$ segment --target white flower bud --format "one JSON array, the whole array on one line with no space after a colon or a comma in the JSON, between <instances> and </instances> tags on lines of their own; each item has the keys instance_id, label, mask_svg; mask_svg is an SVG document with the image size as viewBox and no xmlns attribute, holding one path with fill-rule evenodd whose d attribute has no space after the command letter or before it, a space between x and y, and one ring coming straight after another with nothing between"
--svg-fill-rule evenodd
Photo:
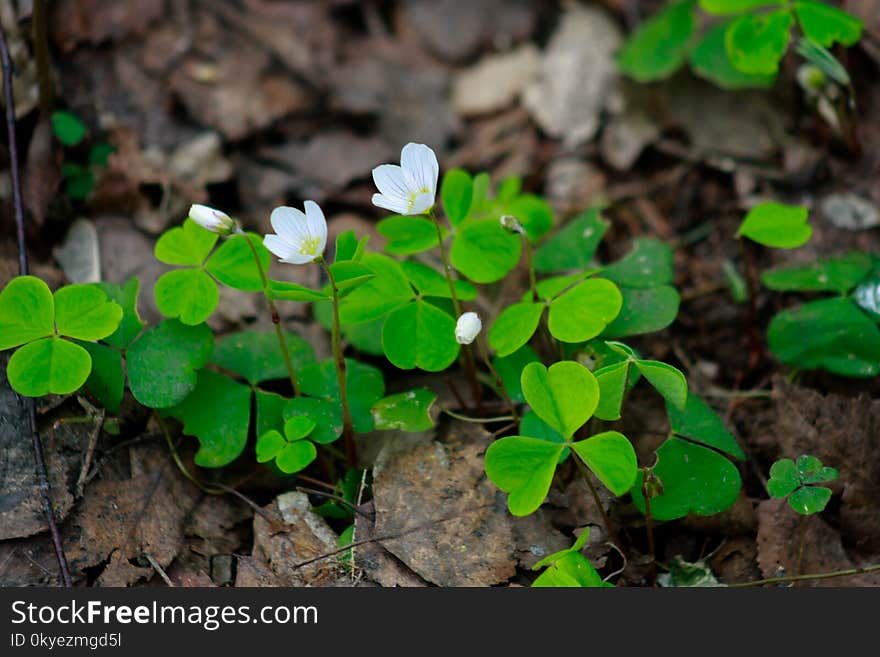
<instances>
[{"instance_id":1,"label":"white flower bud","mask_svg":"<svg viewBox=\"0 0 880 657\"><path fill-rule=\"evenodd\" d=\"M511 215L501 215L500 220L501 226L505 229L513 233L525 234L525 229L515 216Z\"/></svg>"},{"instance_id":2,"label":"white flower bud","mask_svg":"<svg viewBox=\"0 0 880 657\"><path fill-rule=\"evenodd\" d=\"M234 232L237 226L236 222L225 213L205 205L195 204L190 207L189 217L198 224L204 228L210 231L221 234L230 234Z\"/></svg>"},{"instance_id":3,"label":"white flower bud","mask_svg":"<svg viewBox=\"0 0 880 657\"><path fill-rule=\"evenodd\" d=\"M459 344L471 344L480 332L482 327L482 323L478 315L474 312L465 312L458 318L455 331L455 338Z\"/></svg>"}]
</instances>

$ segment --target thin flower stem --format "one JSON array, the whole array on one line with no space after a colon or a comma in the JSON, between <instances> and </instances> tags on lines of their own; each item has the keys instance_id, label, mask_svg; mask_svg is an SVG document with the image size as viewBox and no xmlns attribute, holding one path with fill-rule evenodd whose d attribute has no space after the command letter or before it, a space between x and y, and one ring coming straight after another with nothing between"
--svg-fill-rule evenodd
<instances>
[{"instance_id":1,"label":"thin flower stem","mask_svg":"<svg viewBox=\"0 0 880 657\"><path fill-rule=\"evenodd\" d=\"M612 524L603 506L597 491L590 477L590 473L578 454L573 450L571 450L576 464L593 497L595 504L601 515L605 529L610 539L623 554L625 551L617 533Z\"/></svg>"},{"instance_id":2,"label":"thin flower stem","mask_svg":"<svg viewBox=\"0 0 880 657\"><path fill-rule=\"evenodd\" d=\"M532 302L537 302L538 296L536 281L536 274L533 262L533 252L531 242L530 242L526 233L522 231L521 236L525 252L528 271Z\"/></svg>"},{"instance_id":3,"label":"thin flower stem","mask_svg":"<svg viewBox=\"0 0 880 657\"><path fill-rule=\"evenodd\" d=\"M799 536L799 544L796 568L795 575L802 575L802 568L806 535L806 524L807 516L800 514L798 530Z\"/></svg>"},{"instance_id":4,"label":"thin flower stem","mask_svg":"<svg viewBox=\"0 0 880 657\"><path fill-rule=\"evenodd\" d=\"M260 276L263 289L263 293L267 303L278 340L281 352L293 390L294 397L299 396L300 390L291 359L287 342L281 322L281 318L274 301L270 296L268 278L259 257L257 250L250 237L246 232L238 228L236 232L244 237L250 249Z\"/></svg>"},{"instance_id":5,"label":"thin flower stem","mask_svg":"<svg viewBox=\"0 0 880 657\"><path fill-rule=\"evenodd\" d=\"M456 292L449 258L446 249L440 224L433 207L428 212L428 216L434 225L437 235L439 250L444 269L444 274L448 284L456 318L462 316L462 307ZM479 409L481 398L481 388L477 380L473 354L469 345L462 345L462 352L463 366L470 386L473 399Z\"/></svg>"},{"instance_id":6,"label":"thin flower stem","mask_svg":"<svg viewBox=\"0 0 880 657\"><path fill-rule=\"evenodd\" d=\"M341 346L341 329L339 315L339 296L335 278L330 268L321 256L318 261L326 273L331 286L333 301L332 347L343 414L343 436L346 452L346 459L348 467L355 467L357 461L356 446L354 440L354 433L352 420L348 402L346 376L346 365Z\"/></svg>"},{"instance_id":7,"label":"thin flower stem","mask_svg":"<svg viewBox=\"0 0 880 657\"><path fill-rule=\"evenodd\" d=\"M463 415L450 410L446 408L441 408L442 412L456 419L471 423L482 424L487 424L504 421L514 420L514 416L507 416L489 417L485 418L481 417L477 418Z\"/></svg>"},{"instance_id":8,"label":"thin flower stem","mask_svg":"<svg viewBox=\"0 0 880 657\"><path fill-rule=\"evenodd\" d=\"M795 582L826 579L848 576L852 576L880 571L880 564L875 564L870 566L819 573L789 576L783 576L730 584L727 586L730 588L743 588L761 586L771 584Z\"/></svg>"},{"instance_id":9,"label":"thin flower stem","mask_svg":"<svg viewBox=\"0 0 880 657\"><path fill-rule=\"evenodd\" d=\"M484 342L478 337L477 339L478 351L483 361L494 380L498 388L499 393L509 408L512 416L515 421L519 422L520 418L515 404L507 392L500 376L492 364L488 354L488 350Z\"/></svg>"}]
</instances>

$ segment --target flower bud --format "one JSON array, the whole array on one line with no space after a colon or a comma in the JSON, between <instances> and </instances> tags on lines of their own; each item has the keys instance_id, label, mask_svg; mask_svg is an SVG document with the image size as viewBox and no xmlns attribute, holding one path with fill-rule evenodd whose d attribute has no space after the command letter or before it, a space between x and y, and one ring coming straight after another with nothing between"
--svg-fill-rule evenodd
<instances>
[{"instance_id":1,"label":"flower bud","mask_svg":"<svg viewBox=\"0 0 880 657\"><path fill-rule=\"evenodd\" d=\"M190 207L189 217L198 224L207 230L224 235L228 235L236 231L237 225L235 221L225 213L205 205L195 204Z\"/></svg>"},{"instance_id":2,"label":"flower bud","mask_svg":"<svg viewBox=\"0 0 880 657\"><path fill-rule=\"evenodd\" d=\"M456 341L460 344L471 344L480 332L482 327L482 323L478 315L474 312L465 312L458 318L455 330L455 335Z\"/></svg>"},{"instance_id":3,"label":"flower bud","mask_svg":"<svg viewBox=\"0 0 880 657\"><path fill-rule=\"evenodd\" d=\"M512 233L525 234L525 229L515 216L511 215L502 215L500 219L501 226Z\"/></svg>"}]
</instances>

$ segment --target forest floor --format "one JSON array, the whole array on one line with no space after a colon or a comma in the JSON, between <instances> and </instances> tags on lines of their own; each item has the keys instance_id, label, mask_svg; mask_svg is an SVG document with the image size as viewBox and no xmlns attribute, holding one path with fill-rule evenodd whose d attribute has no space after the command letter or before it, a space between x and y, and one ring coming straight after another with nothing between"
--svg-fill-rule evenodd
<instances>
[{"instance_id":1,"label":"forest floor","mask_svg":"<svg viewBox=\"0 0 880 657\"><path fill-rule=\"evenodd\" d=\"M618 76L612 54L632 27L661 3L612 1L584 3L519 0L283 3L269 0L163 1L58 0L51 4L50 35L58 103L86 121L92 142L104 139L116 148L85 202L66 195L61 165L86 154L60 148L37 104L35 64L27 44L29 16L5 2L0 13L17 64L16 97L32 270L54 286L90 270L117 284L137 275L142 286L141 314L149 324L160 319L151 286L166 267L153 258L159 233L181 222L193 202L222 208L262 235L273 207L313 198L326 210L331 236L350 228L380 247L370 170L378 163L396 161L401 146L410 141L432 145L444 171L454 166L490 173L494 181L518 173L526 190L545 195L562 221L598 203L612 224L599 253L606 263L625 254L637 236L655 236L675 245L675 283L683 302L671 327L630 342L646 357L664 360L686 372L691 389L712 403L746 452L739 501L725 513L661 523L654 528L658 563L699 562L725 584L795 573L799 559L799 519L782 501L767 499L766 477L773 460L809 452L842 472L827 510L807 520L801 571L826 572L880 562L880 382L805 371L792 379L763 342L770 317L796 299L758 288L753 325L762 337L760 353L751 356L747 305L734 302L723 266L744 264L735 235L740 219L759 197L809 206L814 238L794 252L753 248L757 269L858 250L880 254L880 47L880 4L845 1L866 23L866 38L845 59L856 94L855 141L842 140L806 102L795 80L796 62L786 59L775 87L767 91L723 91L685 71L662 83L641 86ZM513 518L484 474L482 456L492 436L483 429L442 415L432 432L405 435L380 432L359 437L361 464L372 472L371 496L357 507L354 556L338 551L338 535L349 523L318 516L310 509L326 501L320 470L285 477L245 455L219 472L199 469L191 461L196 444L168 422L187 469L224 495L207 494L185 477L172 458L161 427L136 403L123 402L119 435L109 435L89 405L72 396L40 400L40 425L62 537L77 585L124 586L322 586L529 585L540 556L569 547L580 528L593 527L588 554L603 576L620 569L616 584L642 587L653 582L644 518L625 497L608 506L628 551L625 562L603 534L600 517L576 471L560 468L547 504L528 518ZM16 422L18 399L3 381L0 404L0 585L57 585L58 568L39 505L30 446ZM644 459L669 431L661 401L637 394L621 427ZM211 323L216 332L270 327L263 308L251 295L225 290ZM18 273L6 149L0 144L0 287ZM329 340L300 303L284 305L284 322L327 357ZM384 369L390 389L437 384L369 357ZM290 268L274 273L315 287L319 268ZM880 574L867 574L808 585L879 585ZM840 206L873 216L873 224L853 230ZM83 457L93 439L97 447L89 463Z\"/></svg>"}]
</instances>

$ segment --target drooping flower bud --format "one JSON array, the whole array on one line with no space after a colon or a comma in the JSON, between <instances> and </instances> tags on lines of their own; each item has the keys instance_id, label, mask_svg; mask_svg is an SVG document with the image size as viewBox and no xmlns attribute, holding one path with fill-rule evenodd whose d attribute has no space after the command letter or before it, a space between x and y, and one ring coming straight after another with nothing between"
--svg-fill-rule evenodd
<instances>
[{"instance_id":1,"label":"drooping flower bud","mask_svg":"<svg viewBox=\"0 0 880 657\"><path fill-rule=\"evenodd\" d=\"M456 341L460 344L466 345L471 344L480 332L482 328L482 323L478 315L474 312L465 312L458 318L455 330L455 335Z\"/></svg>"},{"instance_id":2,"label":"drooping flower bud","mask_svg":"<svg viewBox=\"0 0 880 657\"><path fill-rule=\"evenodd\" d=\"M237 223L225 213L205 205L195 204L190 207L189 217L198 224L207 230L224 235L229 235L236 231Z\"/></svg>"}]
</instances>

